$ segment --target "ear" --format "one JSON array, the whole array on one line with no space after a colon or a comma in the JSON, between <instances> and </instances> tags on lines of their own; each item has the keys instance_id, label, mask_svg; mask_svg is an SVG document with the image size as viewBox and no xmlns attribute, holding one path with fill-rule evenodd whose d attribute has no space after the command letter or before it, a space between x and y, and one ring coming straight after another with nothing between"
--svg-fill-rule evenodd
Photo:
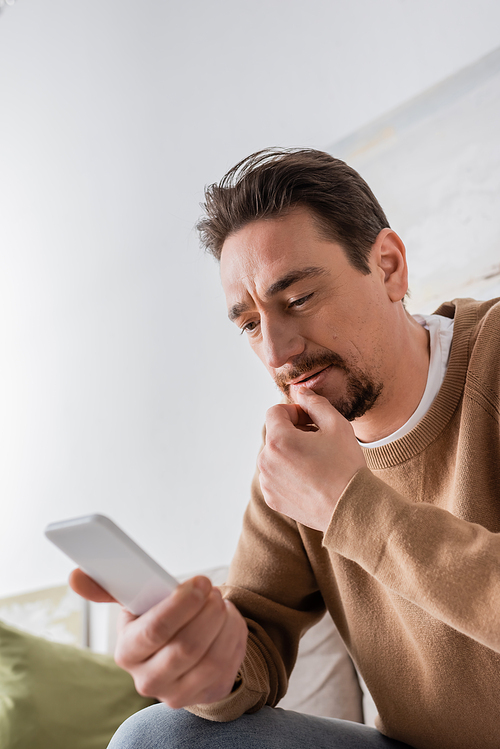
<instances>
[{"instance_id":1,"label":"ear","mask_svg":"<svg viewBox=\"0 0 500 749\"><path fill-rule=\"evenodd\" d=\"M370 262L373 271L377 272L384 282L387 294L392 302L398 302L403 299L408 289L408 271L406 259L406 249L401 239L393 230L386 228L380 232L372 248Z\"/></svg>"}]
</instances>

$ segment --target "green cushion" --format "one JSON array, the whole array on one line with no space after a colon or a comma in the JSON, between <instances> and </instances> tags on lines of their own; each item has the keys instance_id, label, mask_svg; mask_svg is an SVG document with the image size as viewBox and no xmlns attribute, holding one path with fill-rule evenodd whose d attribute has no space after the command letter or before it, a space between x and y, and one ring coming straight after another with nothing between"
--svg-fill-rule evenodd
<instances>
[{"instance_id":1,"label":"green cushion","mask_svg":"<svg viewBox=\"0 0 500 749\"><path fill-rule=\"evenodd\" d=\"M131 677L117 666L110 656L100 655L71 646L52 642L20 631L0 622L0 749L104 749L118 726L131 714L153 703L136 692Z\"/></svg>"}]
</instances>

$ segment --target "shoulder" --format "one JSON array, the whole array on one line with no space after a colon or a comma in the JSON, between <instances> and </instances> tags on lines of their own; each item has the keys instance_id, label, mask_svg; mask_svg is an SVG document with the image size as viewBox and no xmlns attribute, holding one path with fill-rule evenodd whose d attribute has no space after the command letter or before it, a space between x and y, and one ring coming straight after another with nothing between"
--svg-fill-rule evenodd
<instances>
[{"instance_id":1,"label":"shoulder","mask_svg":"<svg viewBox=\"0 0 500 749\"><path fill-rule=\"evenodd\" d=\"M500 314L500 297L487 300L478 300L470 298L456 298L451 301L443 302L433 313L457 320L462 317L479 321L488 317L492 314L494 316Z\"/></svg>"},{"instance_id":2,"label":"shoulder","mask_svg":"<svg viewBox=\"0 0 500 749\"><path fill-rule=\"evenodd\" d=\"M472 357L485 357L489 361L493 361L497 366L499 362L500 344L500 299L493 299L485 302L477 302L475 309L477 318L471 334Z\"/></svg>"},{"instance_id":3,"label":"shoulder","mask_svg":"<svg viewBox=\"0 0 500 749\"><path fill-rule=\"evenodd\" d=\"M500 341L500 297L484 301L466 298L464 299L455 299L449 302L444 302L434 313L454 319L454 339L465 336L469 339L471 351L479 340L483 345L489 343L498 348Z\"/></svg>"},{"instance_id":4,"label":"shoulder","mask_svg":"<svg viewBox=\"0 0 500 749\"><path fill-rule=\"evenodd\" d=\"M498 419L500 411L500 299L494 299L486 302L476 302L469 308L474 310L476 317L475 322L471 327L469 343L469 356L466 391L477 401L478 395L488 406L487 410ZM465 300L469 302L473 300Z\"/></svg>"},{"instance_id":5,"label":"shoulder","mask_svg":"<svg viewBox=\"0 0 500 749\"><path fill-rule=\"evenodd\" d=\"M454 325L451 355L448 370L456 386L465 387L466 393L475 397L480 394L495 402L495 413L498 409L498 395L500 391L500 298L484 301L469 299L455 299L440 306L435 313L454 319Z\"/></svg>"}]
</instances>

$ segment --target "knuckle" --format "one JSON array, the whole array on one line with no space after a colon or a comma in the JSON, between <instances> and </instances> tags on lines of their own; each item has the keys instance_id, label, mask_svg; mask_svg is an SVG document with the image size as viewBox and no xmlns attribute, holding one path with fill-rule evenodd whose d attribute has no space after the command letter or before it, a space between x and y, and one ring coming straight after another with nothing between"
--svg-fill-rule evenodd
<instances>
[{"instance_id":1,"label":"knuckle","mask_svg":"<svg viewBox=\"0 0 500 749\"><path fill-rule=\"evenodd\" d=\"M115 648L114 655L114 659L118 666L126 670L130 670L130 667L133 665L134 661L131 655L131 651L129 645L129 640L122 636L118 638Z\"/></svg>"},{"instance_id":2,"label":"knuckle","mask_svg":"<svg viewBox=\"0 0 500 749\"><path fill-rule=\"evenodd\" d=\"M155 680L146 675L134 675L134 682L136 690L141 696L146 697L156 697L157 688L156 690L157 685Z\"/></svg>"},{"instance_id":3,"label":"knuckle","mask_svg":"<svg viewBox=\"0 0 500 749\"><path fill-rule=\"evenodd\" d=\"M165 619L161 618L156 618L154 619L146 620L143 625L143 628L141 634L144 645L156 648L164 644L169 641L170 635L168 625Z\"/></svg>"},{"instance_id":4,"label":"knuckle","mask_svg":"<svg viewBox=\"0 0 500 749\"><path fill-rule=\"evenodd\" d=\"M270 435L266 441L266 450L268 454L278 452L281 450L282 446L283 438L276 435Z\"/></svg>"},{"instance_id":5,"label":"knuckle","mask_svg":"<svg viewBox=\"0 0 500 749\"><path fill-rule=\"evenodd\" d=\"M128 659L126 658L126 654L123 648L117 645L115 649L114 655L114 659L117 665L122 668L126 670L128 663Z\"/></svg>"},{"instance_id":6,"label":"knuckle","mask_svg":"<svg viewBox=\"0 0 500 749\"><path fill-rule=\"evenodd\" d=\"M205 612L212 625L217 626L217 622L220 622L226 611L225 605L220 592L218 588L214 588L206 604Z\"/></svg>"},{"instance_id":7,"label":"knuckle","mask_svg":"<svg viewBox=\"0 0 500 749\"><path fill-rule=\"evenodd\" d=\"M225 611L225 605L222 596L221 592L218 587L214 587L211 596L215 608L221 611Z\"/></svg>"},{"instance_id":8,"label":"knuckle","mask_svg":"<svg viewBox=\"0 0 500 749\"><path fill-rule=\"evenodd\" d=\"M128 612L123 608L118 612L117 625L117 631L120 636L126 631L128 626L135 618Z\"/></svg>"},{"instance_id":9,"label":"knuckle","mask_svg":"<svg viewBox=\"0 0 500 749\"><path fill-rule=\"evenodd\" d=\"M162 697L161 701L165 704L172 709L179 709L189 704L182 697L181 693L175 693L173 694Z\"/></svg>"},{"instance_id":10,"label":"knuckle","mask_svg":"<svg viewBox=\"0 0 500 749\"><path fill-rule=\"evenodd\" d=\"M199 641L192 638L185 638L179 637L176 642L172 644L171 653L171 662L183 663L192 661L197 655L200 645Z\"/></svg>"},{"instance_id":11,"label":"knuckle","mask_svg":"<svg viewBox=\"0 0 500 749\"><path fill-rule=\"evenodd\" d=\"M267 409L266 414L266 421L269 417L271 419L280 412L280 405L276 404Z\"/></svg>"}]
</instances>

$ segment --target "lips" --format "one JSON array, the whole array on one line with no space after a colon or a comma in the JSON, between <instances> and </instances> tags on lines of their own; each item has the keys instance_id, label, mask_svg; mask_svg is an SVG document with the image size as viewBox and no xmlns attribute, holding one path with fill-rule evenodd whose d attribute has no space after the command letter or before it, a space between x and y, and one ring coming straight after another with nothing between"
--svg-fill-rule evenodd
<instances>
[{"instance_id":1,"label":"lips","mask_svg":"<svg viewBox=\"0 0 500 749\"><path fill-rule=\"evenodd\" d=\"M296 378L288 383L289 386L297 386L308 382L327 370L332 366L331 364L327 366L309 373L305 377L301 375L301 378Z\"/></svg>"},{"instance_id":2,"label":"lips","mask_svg":"<svg viewBox=\"0 0 500 749\"><path fill-rule=\"evenodd\" d=\"M279 388L287 395L291 387L297 387L300 385L305 385L312 388L318 386L332 367L336 367L342 370L347 371L346 363L341 356L330 350L323 350L310 355L304 355L296 359L293 364L282 371L278 371L275 375L275 381Z\"/></svg>"}]
</instances>

